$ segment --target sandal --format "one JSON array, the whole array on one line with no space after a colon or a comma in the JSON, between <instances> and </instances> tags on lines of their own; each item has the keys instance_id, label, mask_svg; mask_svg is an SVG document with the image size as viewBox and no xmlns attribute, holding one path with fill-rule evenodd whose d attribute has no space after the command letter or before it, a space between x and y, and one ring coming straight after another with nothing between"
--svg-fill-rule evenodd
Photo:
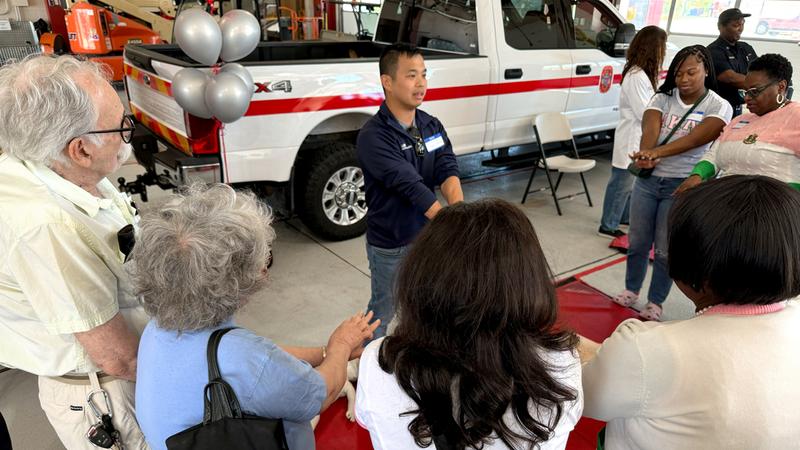
<instances>
[{"instance_id":1,"label":"sandal","mask_svg":"<svg viewBox=\"0 0 800 450\"><path fill-rule=\"evenodd\" d=\"M623 292L619 294L612 298L614 302L624 307L629 307L638 301L638 294L628 290L624 290Z\"/></svg>"},{"instance_id":2,"label":"sandal","mask_svg":"<svg viewBox=\"0 0 800 450\"><path fill-rule=\"evenodd\" d=\"M648 302L644 308L640 312L640 318L647 320L654 321L660 321L663 310L661 306L652 302Z\"/></svg>"}]
</instances>

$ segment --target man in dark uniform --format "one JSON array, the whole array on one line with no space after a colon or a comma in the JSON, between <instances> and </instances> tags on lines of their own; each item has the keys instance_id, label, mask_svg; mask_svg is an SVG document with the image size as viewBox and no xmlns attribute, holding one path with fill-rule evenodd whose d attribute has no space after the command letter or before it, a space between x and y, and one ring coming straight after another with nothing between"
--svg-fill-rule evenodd
<instances>
[{"instance_id":1,"label":"man in dark uniform","mask_svg":"<svg viewBox=\"0 0 800 450\"><path fill-rule=\"evenodd\" d=\"M752 15L743 13L737 8L732 8L724 11L720 14L718 21L719 37L707 47L713 58L714 66L718 81L717 93L731 104L734 110L733 118L741 114L744 100L739 93L739 89L745 89L744 79L749 65L757 56L753 48L747 43L739 41L744 28L745 18Z\"/></svg>"},{"instance_id":2,"label":"man in dark uniform","mask_svg":"<svg viewBox=\"0 0 800 450\"><path fill-rule=\"evenodd\" d=\"M438 186L449 205L463 200L457 162L443 125L435 118L417 108L421 105L427 88L427 73L422 55L416 48L401 43L386 48L379 61L381 82L385 95L385 100L378 113L369 120L360 131L357 141L357 155L364 174L367 206L367 252L371 277L371 296L368 307L382 323L374 333L374 338L383 337L394 314L393 286L396 269L407 248L428 220L432 219L442 207L433 190Z\"/></svg>"}]
</instances>

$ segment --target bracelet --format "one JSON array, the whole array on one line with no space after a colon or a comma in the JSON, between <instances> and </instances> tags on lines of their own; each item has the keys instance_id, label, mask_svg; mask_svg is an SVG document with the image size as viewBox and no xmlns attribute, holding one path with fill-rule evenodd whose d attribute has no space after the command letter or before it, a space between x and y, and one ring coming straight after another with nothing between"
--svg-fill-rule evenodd
<instances>
[{"instance_id":1,"label":"bracelet","mask_svg":"<svg viewBox=\"0 0 800 450\"><path fill-rule=\"evenodd\" d=\"M323 345L321 349L322 349L322 359L325 360L327 356L326 348L327 347Z\"/></svg>"}]
</instances>

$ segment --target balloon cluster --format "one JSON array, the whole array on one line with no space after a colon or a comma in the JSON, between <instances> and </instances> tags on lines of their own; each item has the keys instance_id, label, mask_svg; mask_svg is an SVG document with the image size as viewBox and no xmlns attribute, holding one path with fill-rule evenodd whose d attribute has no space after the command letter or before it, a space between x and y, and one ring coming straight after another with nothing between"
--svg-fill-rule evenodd
<instances>
[{"instance_id":1,"label":"balloon cluster","mask_svg":"<svg viewBox=\"0 0 800 450\"><path fill-rule=\"evenodd\" d=\"M172 81L172 93L177 103L187 112L201 118L215 118L225 123L234 122L243 116L247 110L254 91L254 85L252 77L242 65L233 62L250 54L257 46L261 36L260 24L252 14L243 10L233 10L224 14L219 23L208 12L196 8L183 11L175 21L175 38L181 49L191 58L205 65L212 66L212 75L193 68L185 68L176 73ZM226 63L221 66L217 66L219 58Z\"/></svg>"}]
</instances>

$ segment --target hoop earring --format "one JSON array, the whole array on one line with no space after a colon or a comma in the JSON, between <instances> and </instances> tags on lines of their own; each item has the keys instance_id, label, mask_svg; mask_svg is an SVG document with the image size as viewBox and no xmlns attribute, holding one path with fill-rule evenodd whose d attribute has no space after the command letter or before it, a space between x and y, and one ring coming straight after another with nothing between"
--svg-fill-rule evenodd
<instances>
[{"instance_id":1,"label":"hoop earring","mask_svg":"<svg viewBox=\"0 0 800 450\"><path fill-rule=\"evenodd\" d=\"M783 105L786 101L787 100L786 96L781 93L779 93L776 97L776 101L779 105Z\"/></svg>"}]
</instances>

